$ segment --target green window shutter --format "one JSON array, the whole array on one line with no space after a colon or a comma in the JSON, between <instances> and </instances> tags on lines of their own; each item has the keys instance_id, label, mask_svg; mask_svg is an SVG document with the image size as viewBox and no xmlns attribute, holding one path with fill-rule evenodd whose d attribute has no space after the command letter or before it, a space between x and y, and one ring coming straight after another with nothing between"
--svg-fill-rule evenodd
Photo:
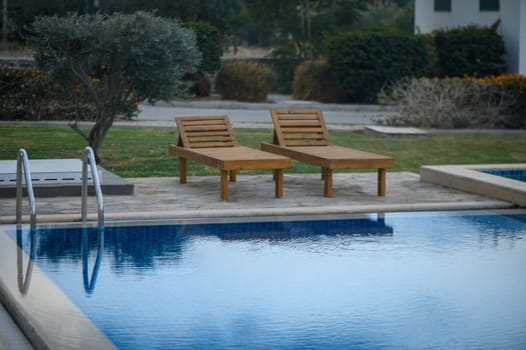
<instances>
[{"instance_id":1,"label":"green window shutter","mask_svg":"<svg viewBox=\"0 0 526 350\"><path fill-rule=\"evenodd\" d=\"M487 12L485 11L491 12L495 12L500 10L500 1L498 0L479 0L479 9L482 13L482 11Z\"/></svg>"}]
</instances>

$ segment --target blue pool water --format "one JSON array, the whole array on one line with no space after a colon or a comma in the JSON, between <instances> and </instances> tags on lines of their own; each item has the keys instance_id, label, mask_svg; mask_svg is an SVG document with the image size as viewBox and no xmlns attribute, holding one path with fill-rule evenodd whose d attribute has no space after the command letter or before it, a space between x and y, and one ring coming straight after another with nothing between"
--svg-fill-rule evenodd
<instances>
[{"instance_id":1,"label":"blue pool water","mask_svg":"<svg viewBox=\"0 0 526 350\"><path fill-rule=\"evenodd\" d=\"M483 171L483 173L499 176L519 181L526 182L526 170L485 170L487 171Z\"/></svg>"},{"instance_id":2,"label":"blue pool water","mask_svg":"<svg viewBox=\"0 0 526 350\"><path fill-rule=\"evenodd\" d=\"M526 214L499 215L460 213L424 213L372 215L358 219L239 223L107 227L103 230L74 228L40 229L35 234L33 255L36 263L119 349L460 349L526 349ZM29 232L19 242L29 254Z\"/></svg>"}]
</instances>

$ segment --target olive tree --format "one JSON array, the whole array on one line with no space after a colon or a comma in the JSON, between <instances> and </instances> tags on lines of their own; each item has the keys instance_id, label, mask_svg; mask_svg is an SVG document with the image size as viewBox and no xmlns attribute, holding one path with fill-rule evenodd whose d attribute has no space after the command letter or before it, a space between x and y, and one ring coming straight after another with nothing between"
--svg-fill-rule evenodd
<instances>
[{"instance_id":1,"label":"olive tree","mask_svg":"<svg viewBox=\"0 0 526 350\"><path fill-rule=\"evenodd\" d=\"M95 122L89 133L85 133L78 125L77 121L70 123L71 127L89 142L95 153L97 162L101 161L98 152L118 113L129 113L137 108L138 101L148 100L151 104L158 100L167 100L185 91L184 75L194 72L201 59L193 31L182 27L177 20L162 18L148 12L139 11L132 14L115 13L111 15L96 14L90 15L82 15L70 14L64 17L52 16L38 17L32 25L29 41L36 53L35 57L39 67L58 79L73 81L77 89L88 96L95 106L96 114L93 118Z\"/></svg>"}]
</instances>

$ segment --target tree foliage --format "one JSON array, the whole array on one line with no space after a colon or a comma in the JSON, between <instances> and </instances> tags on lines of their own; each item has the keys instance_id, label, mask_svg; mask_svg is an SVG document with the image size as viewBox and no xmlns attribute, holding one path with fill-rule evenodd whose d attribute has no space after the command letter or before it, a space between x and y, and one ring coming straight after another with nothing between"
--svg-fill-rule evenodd
<instances>
[{"instance_id":1,"label":"tree foliage","mask_svg":"<svg viewBox=\"0 0 526 350\"><path fill-rule=\"evenodd\" d=\"M360 10L364 10L367 0L296 0L283 2L276 0L246 0L247 6L256 24L261 27L271 28L273 33L285 41L292 40L296 46L300 57L306 59L316 56L322 49L323 37L328 34L349 30L360 16Z\"/></svg>"},{"instance_id":2,"label":"tree foliage","mask_svg":"<svg viewBox=\"0 0 526 350\"><path fill-rule=\"evenodd\" d=\"M83 14L92 13L100 13L111 14L115 12L132 13L139 10L146 11L156 11L157 15L168 18L177 18L183 21L202 21L209 22L223 32L229 29L228 21L239 14L243 7L243 0L151 0L147 1L141 0L99 0L95 6L96 1L92 0L17 0L9 0L8 9L11 24L15 35L22 33L25 26L33 22L36 17L41 16L56 15L63 16L69 13Z\"/></svg>"},{"instance_id":3,"label":"tree foliage","mask_svg":"<svg viewBox=\"0 0 526 350\"><path fill-rule=\"evenodd\" d=\"M200 62L200 54L196 46L194 33L189 29L183 28L177 20L170 20L155 16L151 13L138 11L132 14L115 13L111 15L98 14L38 17L32 26L29 42L36 51L37 62L39 66L57 79L73 79L78 85L91 99L96 107L95 123L88 134L84 133L75 122L69 125L85 138L98 156L98 151L117 114L122 113L129 113L136 108L138 101L146 100L153 102L162 99L169 99L184 92L183 77L189 73L193 73Z\"/></svg>"},{"instance_id":4,"label":"tree foliage","mask_svg":"<svg viewBox=\"0 0 526 350\"><path fill-rule=\"evenodd\" d=\"M202 60L197 73L205 73L214 74L221 66L221 57L223 53L223 50L220 32L216 27L207 22L197 21L184 23L184 26L193 30L196 36L196 42L202 56Z\"/></svg>"},{"instance_id":5,"label":"tree foliage","mask_svg":"<svg viewBox=\"0 0 526 350\"><path fill-rule=\"evenodd\" d=\"M414 33L414 2L408 1L385 1L377 1L367 5L366 9L361 12L361 16L358 22L358 26L366 28L378 28L398 30L403 32L410 33Z\"/></svg>"},{"instance_id":6,"label":"tree foliage","mask_svg":"<svg viewBox=\"0 0 526 350\"><path fill-rule=\"evenodd\" d=\"M195 21L184 23L184 26L193 30L196 36L196 42L199 50L202 56L201 64L197 68L196 73L187 75L185 79L191 85L189 89L190 93L200 97L209 96L212 88L212 76L218 71L221 66L221 57L223 53L223 48L221 35L218 29L214 26L207 22Z\"/></svg>"},{"instance_id":7,"label":"tree foliage","mask_svg":"<svg viewBox=\"0 0 526 350\"><path fill-rule=\"evenodd\" d=\"M151 0L147 1L141 0L106 0L100 1L98 10L103 12L110 13L115 11L128 13L140 10L156 11L159 16L170 18L178 18L184 22L197 21L207 22L222 30L226 30L226 22L232 17L237 15L242 7L242 0Z\"/></svg>"},{"instance_id":8,"label":"tree foliage","mask_svg":"<svg viewBox=\"0 0 526 350\"><path fill-rule=\"evenodd\" d=\"M289 0L285 1L269 0L106 0L16 0L9 0L10 23L15 35L23 31L24 26L32 22L36 16L51 15L64 15L71 12L79 14L96 13L110 14L115 12L132 13L138 10L155 11L158 16L169 18L177 18L184 22L197 21L210 23L219 30L224 42L235 47L241 44L258 45L280 45L285 41L292 40L297 48L299 56L305 58L315 55L321 51L324 35L355 28L359 21L363 26L393 24L399 29L409 28L412 24L412 4L415 0Z\"/></svg>"}]
</instances>

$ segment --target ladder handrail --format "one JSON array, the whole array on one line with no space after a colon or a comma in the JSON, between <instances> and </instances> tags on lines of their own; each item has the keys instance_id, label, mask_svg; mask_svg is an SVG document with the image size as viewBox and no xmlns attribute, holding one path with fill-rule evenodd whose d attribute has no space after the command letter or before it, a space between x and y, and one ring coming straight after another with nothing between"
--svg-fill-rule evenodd
<instances>
[{"instance_id":1,"label":"ladder handrail","mask_svg":"<svg viewBox=\"0 0 526 350\"><path fill-rule=\"evenodd\" d=\"M88 192L87 175L87 169L88 161L90 164L92 178L97 199L98 211L98 222L99 226L104 226L104 207L102 194L98 172L93 151L91 147L87 146L84 151L82 157L82 194L81 213L81 217L82 221L87 221L87 196Z\"/></svg>"},{"instance_id":2,"label":"ladder handrail","mask_svg":"<svg viewBox=\"0 0 526 350\"><path fill-rule=\"evenodd\" d=\"M22 194L22 170L23 170L25 182L26 184L29 203L31 223L31 227L36 227L36 209L35 200L32 183L31 173L28 159L27 152L23 148L18 151L17 158L16 190L16 221L17 225L21 223L22 219L22 208L21 204Z\"/></svg>"}]
</instances>

